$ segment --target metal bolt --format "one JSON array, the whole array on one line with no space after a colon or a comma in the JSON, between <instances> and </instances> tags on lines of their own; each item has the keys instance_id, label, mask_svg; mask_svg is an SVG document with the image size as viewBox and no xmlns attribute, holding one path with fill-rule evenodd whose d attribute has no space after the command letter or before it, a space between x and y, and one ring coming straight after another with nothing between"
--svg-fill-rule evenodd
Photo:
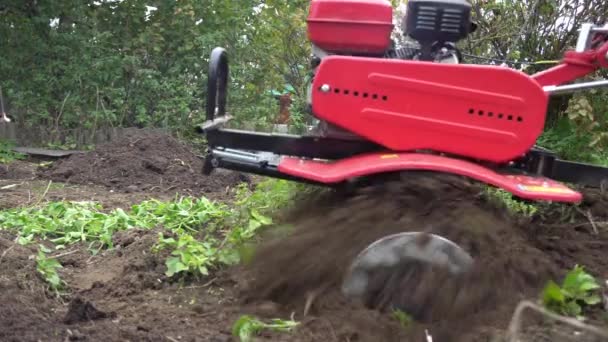
<instances>
[{"instance_id":1,"label":"metal bolt","mask_svg":"<svg viewBox=\"0 0 608 342\"><path fill-rule=\"evenodd\" d=\"M326 93L330 91L331 89L330 85L326 84L323 84L321 87L321 91Z\"/></svg>"}]
</instances>

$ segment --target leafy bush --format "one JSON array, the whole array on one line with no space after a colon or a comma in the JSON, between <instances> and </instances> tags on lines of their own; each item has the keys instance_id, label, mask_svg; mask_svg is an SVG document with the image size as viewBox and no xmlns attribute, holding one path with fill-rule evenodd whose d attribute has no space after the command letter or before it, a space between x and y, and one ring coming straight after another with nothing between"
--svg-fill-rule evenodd
<instances>
[{"instance_id":1,"label":"leafy bush","mask_svg":"<svg viewBox=\"0 0 608 342\"><path fill-rule=\"evenodd\" d=\"M588 306L596 305L601 303L601 299L598 293L600 286L593 276L585 272L583 267L577 265L565 277L561 286L552 281L549 282L542 292L542 301L545 307L557 313L569 316L573 316L579 319L583 319L583 309Z\"/></svg>"}]
</instances>

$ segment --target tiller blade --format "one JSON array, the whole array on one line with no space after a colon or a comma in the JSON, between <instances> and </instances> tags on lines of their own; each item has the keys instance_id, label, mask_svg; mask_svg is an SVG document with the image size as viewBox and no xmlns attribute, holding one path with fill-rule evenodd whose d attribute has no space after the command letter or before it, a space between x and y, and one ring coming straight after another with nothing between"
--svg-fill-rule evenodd
<instances>
[{"instance_id":1,"label":"tiller blade","mask_svg":"<svg viewBox=\"0 0 608 342\"><path fill-rule=\"evenodd\" d=\"M463 249L453 242L441 236L422 232L404 232L383 237L374 242L361 252L357 256L352 263L342 284L342 293L348 297L366 302L375 290L373 286L372 273L380 269L388 270L388 274L395 274L402 270L406 270L417 265L442 269L455 276L465 273L470 269L473 263L473 258ZM399 304L395 303L390 305L398 308Z\"/></svg>"}]
</instances>

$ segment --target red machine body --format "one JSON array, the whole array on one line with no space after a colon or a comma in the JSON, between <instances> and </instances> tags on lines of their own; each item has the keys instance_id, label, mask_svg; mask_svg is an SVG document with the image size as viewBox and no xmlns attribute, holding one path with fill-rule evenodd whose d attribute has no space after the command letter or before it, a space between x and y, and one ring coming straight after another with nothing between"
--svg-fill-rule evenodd
<instances>
[{"instance_id":1,"label":"red machine body","mask_svg":"<svg viewBox=\"0 0 608 342\"><path fill-rule=\"evenodd\" d=\"M521 156L533 146L544 128L548 96L534 79L514 69L477 65L442 64L426 62L339 56L331 56L324 59L317 71L313 86L313 111L314 115L344 129L355 133L394 151L409 151L425 149L495 162L505 162Z\"/></svg>"},{"instance_id":2,"label":"red machine body","mask_svg":"<svg viewBox=\"0 0 608 342\"><path fill-rule=\"evenodd\" d=\"M608 65L608 24L602 28L588 23L581 31L576 50L568 51L558 65L533 75L503 66L462 64L454 43L471 33L470 3L464 0L410 0L404 26L408 35L419 43L419 49L406 46L392 47L393 11L389 0L311 0L307 34L314 47L312 60L313 76L308 99L312 115L321 122L305 135L271 134L219 128L230 119L226 114L226 97L228 73L227 53L221 47L212 51L208 81L207 121L203 126L211 152L206 159L206 172L218 167L305 182L334 186L370 176L416 170L434 171L462 175L503 189L524 199L576 202L581 200L581 194L569 189L560 182L599 186L608 178L608 168L562 160L553 153L534 146L544 129L549 96L575 90L608 85L608 81L562 86Z\"/></svg>"},{"instance_id":3,"label":"red machine body","mask_svg":"<svg viewBox=\"0 0 608 342\"><path fill-rule=\"evenodd\" d=\"M340 53L354 53L383 54L391 44L391 33L393 29L393 10L391 4L388 0L312 0L310 6L307 29L309 40L318 47L329 52Z\"/></svg>"},{"instance_id":4,"label":"red machine body","mask_svg":"<svg viewBox=\"0 0 608 342\"><path fill-rule=\"evenodd\" d=\"M312 0L308 22L308 34L313 46L311 62L313 79L309 85L307 102L316 125L302 135L254 132L220 128L231 118L226 113L228 62L226 51L218 47L212 52L207 83L207 120L202 126L209 148L203 172L210 173L215 167L332 187L365 186L390 179L400 179L418 171L454 174L502 189L522 199L576 203L582 200L582 194L563 183L603 188L608 177L608 167L559 159L556 154L535 145L544 128L549 96L608 85L608 80L564 85L608 65L608 25L601 27L586 23L581 29L575 50L566 53L560 64L534 75L528 75L508 67L464 64L456 44L473 30L470 0L409 0L407 13L403 21L404 34L416 41L418 46L391 43L392 9L388 0ZM376 292L369 279L375 268L400 268L410 261L446 266L455 275L473 265L473 258L455 243L436 235L409 231L377 239L354 259L342 285L342 292L350 297L364 298L366 292ZM417 243L423 235L426 244Z\"/></svg>"}]
</instances>

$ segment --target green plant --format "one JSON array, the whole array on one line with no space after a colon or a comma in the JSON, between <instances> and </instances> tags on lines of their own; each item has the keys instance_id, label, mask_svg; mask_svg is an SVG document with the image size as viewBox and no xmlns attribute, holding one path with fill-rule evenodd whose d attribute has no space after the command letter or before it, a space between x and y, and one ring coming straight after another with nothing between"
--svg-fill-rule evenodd
<instances>
[{"instance_id":1,"label":"green plant","mask_svg":"<svg viewBox=\"0 0 608 342\"><path fill-rule=\"evenodd\" d=\"M411 324L413 322L413 318L410 315L403 311L399 309L394 309L392 313L392 315L400 324L403 328L408 328Z\"/></svg>"},{"instance_id":2,"label":"green plant","mask_svg":"<svg viewBox=\"0 0 608 342\"><path fill-rule=\"evenodd\" d=\"M575 317L579 319L583 319L582 313L585 306L593 306L601 303L601 299L598 293L600 286L594 277L586 272L582 266L576 265L565 277L561 286L552 281L549 282L542 292L542 302L545 307L559 314Z\"/></svg>"},{"instance_id":3,"label":"green plant","mask_svg":"<svg viewBox=\"0 0 608 342\"><path fill-rule=\"evenodd\" d=\"M154 248L156 251L164 249L172 249L171 256L167 259L165 263L167 267L166 276L171 277L180 273L201 274L205 276L209 274L209 268L215 264L219 259L217 253L218 248L215 240L209 238L202 241L196 240L192 235L185 233L179 234L177 240L171 237L166 238L160 232L159 242Z\"/></svg>"},{"instance_id":4,"label":"green plant","mask_svg":"<svg viewBox=\"0 0 608 342\"><path fill-rule=\"evenodd\" d=\"M485 189L485 195L491 199L496 200L502 203L511 213L521 215L525 217L531 217L539 211L539 207L534 204L525 202L514 198L512 194L504 190L488 186Z\"/></svg>"},{"instance_id":5,"label":"green plant","mask_svg":"<svg viewBox=\"0 0 608 342\"><path fill-rule=\"evenodd\" d=\"M154 248L155 251L172 250L171 256L167 261L167 276L171 277L180 274L201 275L208 275L209 269L223 265L232 265L241 262L244 246L256 236L261 228L271 225L273 221L269 215L281 208L288 205L294 193L294 183L278 180L269 180L259 184L253 192L244 184L238 185L236 200L231 209L222 208L215 212L215 217L221 219L216 222L221 224L224 228L215 234L207 227L205 236L199 240L195 238L191 231L186 231L165 225L165 227L177 234L176 238L159 235L159 241ZM182 215L187 216L185 211Z\"/></svg>"},{"instance_id":6,"label":"green plant","mask_svg":"<svg viewBox=\"0 0 608 342\"><path fill-rule=\"evenodd\" d=\"M243 315L233 324L232 331L232 335L237 338L242 342L250 342L256 334L266 329L279 332L290 332L301 323L292 320L272 319L270 323L265 323L255 317L248 315Z\"/></svg>"},{"instance_id":7,"label":"green plant","mask_svg":"<svg viewBox=\"0 0 608 342\"><path fill-rule=\"evenodd\" d=\"M303 185L298 183L285 180L273 179L267 179L257 184L255 190L250 190L246 184L241 184L235 189L237 190L235 205L241 207L246 211L254 209L266 215L271 214L290 205L295 193L299 192L305 189Z\"/></svg>"},{"instance_id":8,"label":"green plant","mask_svg":"<svg viewBox=\"0 0 608 342\"><path fill-rule=\"evenodd\" d=\"M48 284L50 289L57 294L62 290L65 283L59 276L58 269L61 269L62 267L61 263L54 258L46 256L46 253L50 253L50 250L45 247L41 245L38 252L36 259L37 267L37 271Z\"/></svg>"},{"instance_id":9,"label":"green plant","mask_svg":"<svg viewBox=\"0 0 608 342\"><path fill-rule=\"evenodd\" d=\"M40 206L0 211L0 229L12 230L18 233L18 243L29 244L37 239L51 241L57 250L74 243L83 242L88 243L92 252L96 253L103 248L113 248L112 236L115 232L135 228L149 229L162 226L168 234L160 233L158 243L152 248L156 252L169 249L171 255L166 261L167 270L166 275L170 277L178 275L208 275L211 268L238 263L241 259L240 251L245 244L254 238L260 229L273 223L270 215L280 208L289 205L296 189L295 183L271 180L263 183L253 191L243 186L239 187L237 200L231 207L225 204L213 202L206 198L196 198L184 197L169 201L150 200L134 205L127 211L119 208L106 212L100 204L93 202L52 202Z\"/></svg>"},{"instance_id":10,"label":"green plant","mask_svg":"<svg viewBox=\"0 0 608 342\"><path fill-rule=\"evenodd\" d=\"M25 155L18 153L13 150L14 144L10 142L2 140L0 140L0 164L8 164L16 160L23 159L25 158Z\"/></svg>"},{"instance_id":11,"label":"green plant","mask_svg":"<svg viewBox=\"0 0 608 342\"><path fill-rule=\"evenodd\" d=\"M186 231L195 232L203 225L206 225L206 232L213 231L216 225L222 223L224 219L230 216L230 209L225 204L214 202L204 197L199 198L183 197L172 201L165 202L157 200L149 200L133 206L131 212L132 216L142 222L145 227L162 226L167 229L176 232Z\"/></svg>"},{"instance_id":12,"label":"green plant","mask_svg":"<svg viewBox=\"0 0 608 342\"><path fill-rule=\"evenodd\" d=\"M27 244L36 238L47 239L56 244L58 248L62 248L66 245L81 241L90 243L92 248L96 244L98 248L112 247L112 236L114 232L137 227L147 229L162 226L169 230L178 232L185 231L196 232L198 228L204 225L209 225L209 230L230 214L226 206L212 202L205 198L181 198L173 201L163 202L156 200L145 201L134 206L128 211L118 208L107 213L103 211L103 207L96 202L52 202L40 207L4 210L0 212L0 228L18 231L19 235L18 241L22 244Z\"/></svg>"}]
</instances>

